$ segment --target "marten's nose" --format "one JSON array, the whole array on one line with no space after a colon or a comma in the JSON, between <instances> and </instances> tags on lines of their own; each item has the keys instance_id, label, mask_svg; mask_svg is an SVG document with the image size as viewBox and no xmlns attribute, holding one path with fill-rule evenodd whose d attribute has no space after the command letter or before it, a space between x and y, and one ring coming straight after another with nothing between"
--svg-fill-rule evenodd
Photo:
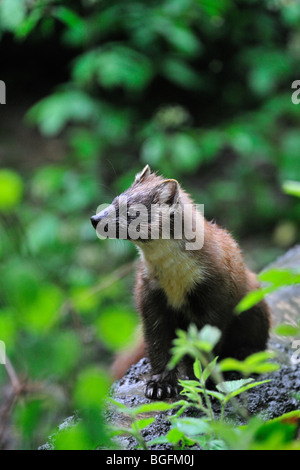
<instances>
[{"instance_id":1,"label":"marten's nose","mask_svg":"<svg viewBox=\"0 0 300 470\"><path fill-rule=\"evenodd\" d=\"M108 213L109 212L105 210L91 217L91 222L94 228L96 229L99 222L106 217L107 217Z\"/></svg>"},{"instance_id":2,"label":"marten's nose","mask_svg":"<svg viewBox=\"0 0 300 470\"><path fill-rule=\"evenodd\" d=\"M100 219L97 215L95 215L91 217L91 222L94 228L96 229L97 227L97 225Z\"/></svg>"}]
</instances>

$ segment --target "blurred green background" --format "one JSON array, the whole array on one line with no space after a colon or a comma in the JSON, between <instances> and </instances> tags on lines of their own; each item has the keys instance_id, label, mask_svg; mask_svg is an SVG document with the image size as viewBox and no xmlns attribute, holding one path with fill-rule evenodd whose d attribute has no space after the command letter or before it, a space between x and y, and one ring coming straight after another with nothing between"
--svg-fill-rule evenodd
<instances>
[{"instance_id":1,"label":"blurred green background","mask_svg":"<svg viewBox=\"0 0 300 470\"><path fill-rule=\"evenodd\" d=\"M7 104L0 108L0 340L5 341L9 365L0 367L0 448L37 448L61 421L79 407L87 419L57 443L58 448L87 448L110 445L100 416L102 400L110 380L107 369L113 353L130 342L137 323L132 294L135 250L129 242L98 240L89 220L99 204L108 202L131 183L133 176L147 163L155 170L170 178L177 178L198 202L205 205L205 216L228 228L242 245L248 264L257 271L299 241L299 202L282 193L281 184L287 180L300 181L300 107L292 103L292 82L300 78L300 3L292 0L160 0L102 0L2 0L0 4L0 79L6 82Z\"/></svg>"}]
</instances>

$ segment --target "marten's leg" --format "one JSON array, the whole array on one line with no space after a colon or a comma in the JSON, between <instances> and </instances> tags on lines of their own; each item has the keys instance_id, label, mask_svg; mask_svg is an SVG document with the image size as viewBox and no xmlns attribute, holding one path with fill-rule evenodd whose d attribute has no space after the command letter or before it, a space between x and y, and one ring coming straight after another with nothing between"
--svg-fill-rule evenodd
<instances>
[{"instance_id":1,"label":"marten's leg","mask_svg":"<svg viewBox=\"0 0 300 470\"><path fill-rule=\"evenodd\" d=\"M239 314L234 314L233 318L225 332L221 341L220 359L226 357L233 357L237 359L242 360L253 353L265 350L266 348L269 335L270 319L269 309L265 301L262 301L248 310Z\"/></svg>"},{"instance_id":2,"label":"marten's leg","mask_svg":"<svg viewBox=\"0 0 300 470\"><path fill-rule=\"evenodd\" d=\"M146 345L147 355L149 358L152 370L152 376L146 385L145 394L147 398L156 399L162 399L178 394L177 377L177 370L167 370L167 365L171 357L170 352L172 345L172 341L176 335L176 312L171 309L168 305L163 291L158 290L149 290L143 297L139 307L143 322L144 337Z\"/></svg>"}]
</instances>

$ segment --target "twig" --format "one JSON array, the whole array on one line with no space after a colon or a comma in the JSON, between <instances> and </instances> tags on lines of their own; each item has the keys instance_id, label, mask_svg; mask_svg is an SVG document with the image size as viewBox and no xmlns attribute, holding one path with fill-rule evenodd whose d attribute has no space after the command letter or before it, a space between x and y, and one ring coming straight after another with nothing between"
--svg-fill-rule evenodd
<instances>
[{"instance_id":1,"label":"twig","mask_svg":"<svg viewBox=\"0 0 300 470\"><path fill-rule=\"evenodd\" d=\"M132 261L132 262L126 264L117 269L111 273L111 275L110 279L104 280L105 281L99 283L97 286L93 287L87 297L89 297L98 293L106 289L121 279L132 273L136 265L136 261Z\"/></svg>"},{"instance_id":2,"label":"twig","mask_svg":"<svg viewBox=\"0 0 300 470\"><path fill-rule=\"evenodd\" d=\"M16 372L11 362L7 356L6 356L4 365L10 381L11 387L11 391L10 395L7 400L6 406L4 406L1 413L0 426L0 449L3 449L5 442L5 436L7 429L7 425L12 412L19 398L30 391L30 387L24 382L20 381Z\"/></svg>"},{"instance_id":3,"label":"twig","mask_svg":"<svg viewBox=\"0 0 300 470\"><path fill-rule=\"evenodd\" d=\"M7 356L6 355L6 359L5 368L9 377L12 387L16 396L22 393L24 387L25 386L21 384L17 375L13 367L11 362Z\"/></svg>"},{"instance_id":4,"label":"twig","mask_svg":"<svg viewBox=\"0 0 300 470\"><path fill-rule=\"evenodd\" d=\"M13 391L7 401L7 403L3 410L1 414L0 431L0 450L3 450L5 446L5 439L4 439L6 434L7 426L9 418L17 400L17 396Z\"/></svg>"},{"instance_id":5,"label":"twig","mask_svg":"<svg viewBox=\"0 0 300 470\"><path fill-rule=\"evenodd\" d=\"M137 262L133 261L122 266L111 273L109 279L106 279L93 287L87 292L83 296L84 299L88 299L93 296L112 286L112 285L133 272L136 263ZM70 306L72 306L72 299L67 299L61 306L59 310L62 312L64 309L69 310Z\"/></svg>"}]
</instances>

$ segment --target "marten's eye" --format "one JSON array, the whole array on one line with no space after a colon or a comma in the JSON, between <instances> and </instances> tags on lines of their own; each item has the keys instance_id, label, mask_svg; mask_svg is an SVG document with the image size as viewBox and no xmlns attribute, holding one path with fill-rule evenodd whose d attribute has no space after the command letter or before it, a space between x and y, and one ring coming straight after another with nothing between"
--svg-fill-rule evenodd
<instances>
[{"instance_id":1,"label":"marten's eye","mask_svg":"<svg viewBox=\"0 0 300 470\"><path fill-rule=\"evenodd\" d=\"M133 219L139 216L140 215L140 211L139 211L129 208L127 211L127 217Z\"/></svg>"}]
</instances>

